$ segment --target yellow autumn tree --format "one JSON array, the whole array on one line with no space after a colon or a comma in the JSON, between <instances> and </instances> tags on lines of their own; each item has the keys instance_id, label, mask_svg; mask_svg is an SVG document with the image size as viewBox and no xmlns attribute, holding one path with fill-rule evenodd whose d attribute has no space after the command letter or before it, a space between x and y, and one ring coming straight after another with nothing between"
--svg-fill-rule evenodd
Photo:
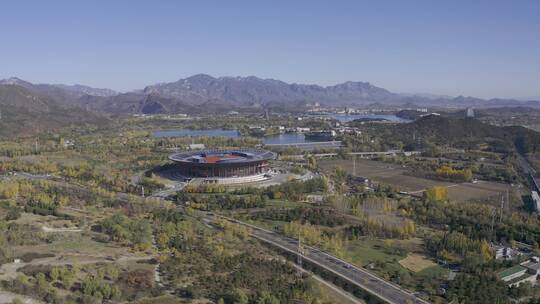
<instances>
[{"instance_id":1,"label":"yellow autumn tree","mask_svg":"<svg viewBox=\"0 0 540 304\"><path fill-rule=\"evenodd\" d=\"M484 261L488 261L492 259L493 258L493 254L491 248L489 244L486 240L483 240L481 243L480 247L482 258L483 256Z\"/></svg>"},{"instance_id":2,"label":"yellow autumn tree","mask_svg":"<svg viewBox=\"0 0 540 304\"><path fill-rule=\"evenodd\" d=\"M441 202L448 201L448 188L443 186L435 186L431 188L427 190L426 190L424 194L427 201L436 202Z\"/></svg>"}]
</instances>

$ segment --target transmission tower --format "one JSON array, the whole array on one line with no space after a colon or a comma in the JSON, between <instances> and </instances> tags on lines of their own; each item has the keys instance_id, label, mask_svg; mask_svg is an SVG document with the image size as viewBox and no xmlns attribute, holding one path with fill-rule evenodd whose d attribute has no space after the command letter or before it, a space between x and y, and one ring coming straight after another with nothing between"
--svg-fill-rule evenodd
<instances>
[{"instance_id":1,"label":"transmission tower","mask_svg":"<svg viewBox=\"0 0 540 304\"><path fill-rule=\"evenodd\" d=\"M492 213L492 217L491 226L490 235L492 243L496 242L495 241L494 228L495 219L496 215L497 212L496 209L493 209Z\"/></svg>"},{"instance_id":2,"label":"transmission tower","mask_svg":"<svg viewBox=\"0 0 540 304\"><path fill-rule=\"evenodd\" d=\"M302 276L302 256L304 252L302 246L301 241L301 237L299 233L298 240L298 246L297 251L298 249L297 260L297 266L298 264L297 272L297 276L300 277Z\"/></svg>"}]
</instances>

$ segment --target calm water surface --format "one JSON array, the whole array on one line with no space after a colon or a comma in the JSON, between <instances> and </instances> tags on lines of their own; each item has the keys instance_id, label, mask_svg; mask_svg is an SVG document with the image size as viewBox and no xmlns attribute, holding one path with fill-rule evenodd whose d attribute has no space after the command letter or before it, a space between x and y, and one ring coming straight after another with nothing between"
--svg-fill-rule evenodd
<instances>
[{"instance_id":1,"label":"calm water surface","mask_svg":"<svg viewBox=\"0 0 540 304\"><path fill-rule=\"evenodd\" d=\"M238 138L241 135L235 130L213 129L201 130L180 129L178 130L173 130L157 131L152 134L157 138L168 137L186 137L190 136L197 137L201 136L216 137ZM285 144L311 142L312 141L305 138L303 134L299 133L285 133L283 134L275 135L264 137L262 140L264 144ZM367 118L382 118L394 122L408 122L408 120L400 118L394 115L370 114L356 114L352 115L342 114L330 114L326 115L318 115L323 116L331 117L342 122L348 122L356 119Z\"/></svg>"}]
</instances>

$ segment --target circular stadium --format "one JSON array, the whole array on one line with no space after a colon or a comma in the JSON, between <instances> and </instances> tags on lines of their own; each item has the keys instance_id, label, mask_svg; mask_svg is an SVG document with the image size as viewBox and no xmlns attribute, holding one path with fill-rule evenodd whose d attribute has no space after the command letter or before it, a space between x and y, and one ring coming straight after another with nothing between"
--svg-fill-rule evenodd
<instances>
[{"instance_id":1,"label":"circular stadium","mask_svg":"<svg viewBox=\"0 0 540 304\"><path fill-rule=\"evenodd\" d=\"M177 173L188 179L198 178L203 179L207 182L225 183L239 183L265 180L270 170L268 161L275 158L275 154L271 151L252 149L236 149L234 150L209 150L193 151L173 154L169 156L169 159L175 162Z\"/></svg>"}]
</instances>

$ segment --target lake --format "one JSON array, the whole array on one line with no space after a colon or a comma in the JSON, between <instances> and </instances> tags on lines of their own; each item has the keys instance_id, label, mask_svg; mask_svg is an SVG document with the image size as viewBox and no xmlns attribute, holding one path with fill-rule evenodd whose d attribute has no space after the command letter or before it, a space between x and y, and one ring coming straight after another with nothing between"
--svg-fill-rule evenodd
<instances>
[{"instance_id":1,"label":"lake","mask_svg":"<svg viewBox=\"0 0 540 304\"><path fill-rule=\"evenodd\" d=\"M181 129L179 130L174 130L156 131L152 134L157 138L170 137L186 137L190 136L197 137L201 136L216 137L238 138L241 135L235 130L212 129L204 130L197 130ZM306 140L303 134L299 133L286 133L282 134L269 136L262 138L263 144L280 144L299 143L310 142L310 140Z\"/></svg>"},{"instance_id":2,"label":"lake","mask_svg":"<svg viewBox=\"0 0 540 304\"><path fill-rule=\"evenodd\" d=\"M371 119L384 119L393 122L403 123L410 122L410 120L404 119L392 114L323 114L321 115L311 115L318 117L329 117L337 120L343 123L352 121L358 119L366 118Z\"/></svg>"},{"instance_id":3,"label":"lake","mask_svg":"<svg viewBox=\"0 0 540 304\"><path fill-rule=\"evenodd\" d=\"M237 138L241 135L235 130L214 129L200 130L180 129L178 130L172 130L156 131L152 134L157 138L168 137L186 137L190 136L197 137L201 136L216 137ZM263 144L287 144L319 141L321 140L307 140L302 133L285 133L283 134L273 135L262 138ZM367 118L382 118L394 122L408 122L409 120L400 118L394 115L372 114L354 114L350 115L344 114L330 114L326 115L314 115L312 116L331 117L342 122L348 122L356 119Z\"/></svg>"},{"instance_id":4,"label":"lake","mask_svg":"<svg viewBox=\"0 0 540 304\"><path fill-rule=\"evenodd\" d=\"M178 130L174 130L156 131L153 133L154 137L160 138L165 137L187 137L189 136L198 137L202 136L217 137L238 138L241 135L235 130L213 129L203 130L199 130L182 129Z\"/></svg>"}]
</instances>

